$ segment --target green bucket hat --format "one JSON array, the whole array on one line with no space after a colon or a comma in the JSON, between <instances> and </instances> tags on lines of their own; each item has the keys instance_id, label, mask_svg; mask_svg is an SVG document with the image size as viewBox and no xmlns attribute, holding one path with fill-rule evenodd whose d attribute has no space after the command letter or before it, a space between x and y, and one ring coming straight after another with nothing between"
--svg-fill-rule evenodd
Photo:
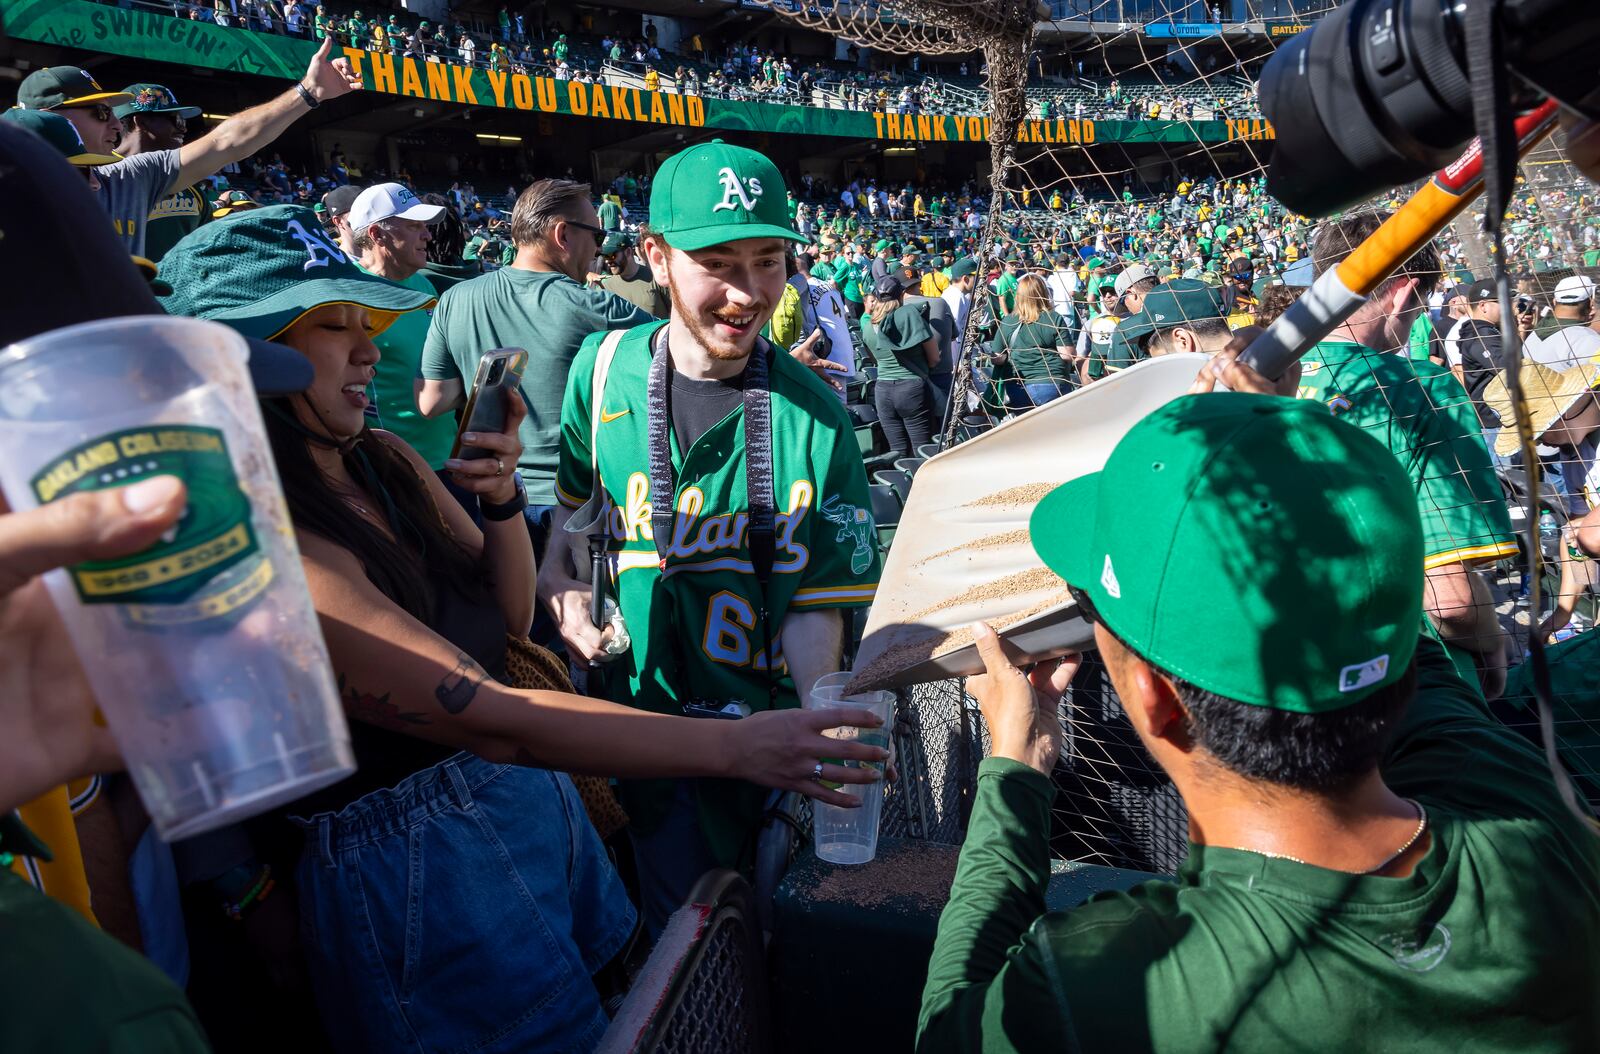
<instances>
[{"instance_id":1,"label":"green bucket hat","mask_svg":"<svg viewBox=\"0 0 1600 1054\"><path fill-rule=\"evenodd\" d=\"M174 289L164 302L169 313L219 321L252 338L272 339L313 309L338 302L360 305L373 312L372 336L385 330L400 313L432 305L435 298L364 272L326 235L315 213L302 205L278 205L244 211L203 226L177 243L161 260L160 278Z\"/></svg>"},{"instance_id":2,"label":"green bucket hat","mask_svg":"<svg viewBox=\"0 0 1600 1054\"><path fill-rule=\"evenodd\" d=\"M690 251L733 241L754 238L779 238L803 243L805 239L790 226L786 205L786 187L777 167L759 152L713 140L681 151L663 162L651 186L650 210L651 224L675 248Z\"/></svg>"},{"instance_id":3,"label":"green bucket hat","mask_svg":"<svg viewBox=\"0 0 1600 1054\"><path fill-rule=\"evenodd\" d=\"M1235 393L1180 397L1144 418L1115 446L1103 471L1073 480L1044 497L1031 516L1032 544L1047 566L1090 597L1099 620L1142 657L1192 684L1236 702L1304 714L1342 710L1401 677L1411 662L1422 617L1422 536L1414 492L1401 466L1383 444L1308 401Z\"/></svg>"},{"instance_id":4,"label":"green bucket hat","mask_svg":"<svg viewBox=\"0 0 1600 1054\"><path fill-rule=\"evenodd\" d=\"M1224 317L1222 298L1217 288L1197 279L1177 278L1158 285L1145 296L1141 312L1147 316L1151 329L1174 327L1203 319Z\"/></svg>"},{"instance_id":5,"label":"green bucket hat","mask_svg":"<svg viewBox=\"0 0 1600 1054\"><path fill-rule=\"evenodd\" d=\"M188 120L199 116L202 112L199 106L180 106L171 90L162 85L151 83L132 84L122 90L132 97L130 101L113 107L113 114L120 119L137 114L168 114Z\"/></svg>"},{"instance_id":6,"label":"green bucket hat","mask_svg":"<svg viewBox=\"0 0 1600 1054\"><path fill-rule=\"evenodd\" d=\"M119 155L94 153L88 149L72 122L58 114L46 111L13 108L0 113L0 119L24 128L43 139L62 154L69 163L78 167L91 167L115 163L123 159Z\"/></svg>"}]
</instances>

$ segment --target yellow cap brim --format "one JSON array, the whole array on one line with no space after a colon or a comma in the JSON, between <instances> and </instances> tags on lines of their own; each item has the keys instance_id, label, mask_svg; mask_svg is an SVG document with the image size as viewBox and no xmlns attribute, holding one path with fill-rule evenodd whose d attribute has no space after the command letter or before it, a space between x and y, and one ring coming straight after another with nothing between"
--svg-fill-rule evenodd
<instances>
[{"instance_id":1,"label":"yellow cap brim","mask_svg":"<svg viewBox=\"0 0 1600 1054\"><path fill-rule=\"evenodd\" d=\"M120 155L114 154L84 153L67 157L69 164L80 167L95 167L117 163L124 159Z\"/></svg>"},{"instance_id":2,"label":"yellow cap brim","mask_svg":"<svg viewBox=\"0 0 1600 1054\"><path fill-rule=\"evenodd\" d=\"M113 106L126 104L134 101L134 96L129 93L122 93L102 92L74 98L57 105L54 109L69 108L102 103Z\"/></svg>"}]
</instances>

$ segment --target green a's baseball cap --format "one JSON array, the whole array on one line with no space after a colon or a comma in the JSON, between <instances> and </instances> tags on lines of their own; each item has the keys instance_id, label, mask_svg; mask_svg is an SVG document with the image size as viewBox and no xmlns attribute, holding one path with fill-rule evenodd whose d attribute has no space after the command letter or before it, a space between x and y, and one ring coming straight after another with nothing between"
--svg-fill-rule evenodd
<instances>
[{"instance_id":1,"label":"green a's baseball cap","mask_svg":"<svg viewBox=\"0 0 1600 1054\"><path fill-rule=\"evenodd\" d=\"M1342 710L1401 677L1412 660L1422 616L1422 535L1414 492L1400 464L1381 443L1312 402L1234 392L1180 397L1139 421L1114 448L1103 471L1073 480L1047 495L1033 512L1029 530L1037 553L1054 572L1089 595L1100 621L1140 656L1188 682L1235 702L1304 714Z\"/></svg>"},{"instance_id":2,"label":"green a's baseball cap","mask_svg":"<svg viewBox=\"0 0 1600 1054\"><path fill-rule=\"evenodd\" d=\"M1197 279L1177 278L1160 284L1146 294L1141 311L1146 315L1152 329L1174 327L1203 319L1224 317L1222 298L1217 288Z\"/></svg>"},{"instance_id":3,"label":"green a's baseball cap","mask_svg":"<svg viewBox=\"0 0 1600 1054\"><path fill-rule=\"evenodd\" d=\"M89 151L72 122L56 113L39 110L27 110L14 108L0 113L0 119L23 128L37 135L61 153L70 164L79 167L91 167L115 163L123 159L117 154L100 154Z\"/></svg>"},{"instance_id":4,"label":"green a's baseball cap","mask_svg":"<svg viewBox=\"0 0 1600 1054\"><path fill-rule=\"evenodd\" d=\"M199 106L180 106L171 90L162 85L151 83L139 83L126 87L123 92L131 97L130 101L112 107L114 115L120 119L136 114L167 114L187 120L199 116L202 112Z\"/></svg>"},{"instance_id":5,"label":"green a's baseball cap","mask_svg":"<svg viewBox=\"0 0 1600 1054\"><path fill-rule=\"evenodd\" d=\"M422 291L407 288L361 270L325 233L314 211L301 205L277 205L238 212L226 219L203 225L177 243L161 260L159 277L174 289L164 302L169 313L220 321L248 337L271 340L310 311L333 303L356 304L372 312L371 336L384 331L401 313L431 305L435 298Z\"/></svg>"},{"instance_id":6,"label":"green a's baseball cap","mask_svg":"<svg viewBox=\"0 0 1600 1054\"><path fill-rule=\"evenodd\" d=\"M881 239L874 243L873 248L874 253L882 252L891 248L891 242L887 239Z\"/></svg>"},{"instance_id":7,"label":"green a's baseball cap","mask_svg":"<svg viewBox=\"0 0 1600 1054\"><path fill-rule=\"evenodd\" d=\"M1107 266L1106 260L1099 256L1093 256L1088 260L1087 265L1091 270Z\"/></svg>"},{"instance_id":8,"label":"green a's baseball cap","mask_svg":"<svg viewBox=\"0 0 1600 1054\"><path fill-rule=\"evenodd\" d=\"M790 226L787 212L785 184L776 166L762 154L715 139L681 151L663 162L652 183L650 203L651 225L672 247L689 251L749 238L779 238L803 243L806 239Z\"/></svg>"},{"instance_id":9,"label":"green a's baseball cap","mask_svg":"<svg viewBox=\"0 0 1600 1054\"><path fill-rule=\"evenodd\" d=\"M958 279L977 273L979 269L978 261L970 256L964 256L954 262L951 268L951 279Z\"/></svg>"},{"instance_id":10,"label":"green a's baseball cap","mask_svg":"<svg viewBox=\"0 0 1600 1054\"><path fill-rule=\"evenodd\" d=\"M633 246L633 239L627 234L617 231L612 231L607 233L602 243L600 250L601 255L609 256Z\"/></svg>"},{"instance_id":11,"label":"green a's baseball cap","mask_svg":"<svg viewBox=\"0 0 1600 1054\"><path fill-rule=\"evenodd\" d=\"M43 110L90 105L99 103L114 107L132 100L127 93L105 91L89 73L77 66L52 66L38 69L23 79L17 94L17 107L29 110Z\"/></svg>"}]
</instances>

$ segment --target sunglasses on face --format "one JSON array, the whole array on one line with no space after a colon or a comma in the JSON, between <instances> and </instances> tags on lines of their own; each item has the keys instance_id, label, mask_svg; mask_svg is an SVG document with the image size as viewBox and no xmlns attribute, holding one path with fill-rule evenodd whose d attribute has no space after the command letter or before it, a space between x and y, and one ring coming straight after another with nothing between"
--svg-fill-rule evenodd
<instances>
[{"instance_id":1,"label":"sunglasses on face","mask_svg":"<svg viewBox=\"0 0 1600 1054\"><path fill-rule=\"evenodd\" d=\"M1085 591L1075 586L1068 584L1067 589L1077 607L1082 618L1089 623L1096 623L1101 621L1096 608L1092 600Z\"/></svg>"},{"instance_id":2,"label":"sunglasses on face","mask_svg":"<svg viewBox=\"0 0 1600 1054\"><path fill-rule=\"evenodd\" d=\"M597 246L602 244L607 233L604 228L573 220L564 221L570 226L584 230L590 233L594 236Z\"/></svg>"},{"instance_id":3,"label":"sunglasses on face","mask_svg":"<svg viewBox=\"0 0 1600 1054\"><path fill-rule=\"evenodd\" d=\"M90 106L78 107L91 113L95 120L103 122L108 122L112 119L113 115L111 108L104 104L94 104Z\"/></svg>"}]
</instances>

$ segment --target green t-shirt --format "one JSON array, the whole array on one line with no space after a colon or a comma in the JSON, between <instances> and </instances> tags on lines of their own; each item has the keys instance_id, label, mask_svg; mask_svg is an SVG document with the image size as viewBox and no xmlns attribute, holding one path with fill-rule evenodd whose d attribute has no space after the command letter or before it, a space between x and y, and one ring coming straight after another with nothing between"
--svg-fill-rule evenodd
<instances>
[{"instance_id":1,"label":"green t-shirt","mask_svg":"<svg viewBox=\"0 0 1600 1054\"><path fill-rule=\"evenodd\" d=\"M1600 959L1591 952L1600 942L1600 842L1565 808L1535 747L1491 718L1432 640L1418 642L1418 688L1381 766L1388 786L1426 808L1432 844L1407 878L1362 877L1236 849L1194 845L1174 881L1153 881L1124 892L1103 893L1071 911L1044 913L1053 784L1032 769L1005 759L985 759L949 903L941 917L921 1010L917 1054L1059 1050L1147 1052L1445 1050L1561 1052L1592 1049L1600 1028Z\"/></svg>"},{"instance_id":2,"label":"green t-shirt","mask_svg":"<svg viewBox=\"0 0 1600 1054\"><path fill-rule=\"evenodd\" d=\"M817 260L812 265L809 277L815 282L832 282L835 277L834 265L826 261Z\"/></svg>"},{"instance_id":3,"label":"green t-shirt","mask_svg":"<svg viewBox=\"0 0 1600 1054\"><path fill-rule=\"evenodd\" d=\"M423 350L421 372L424 379L458 380L470 388L482 353L501 347L521 347L531 354L520 390L528 411L519 433L525 449L518 463L530 505L554 505L562 405L568 370L584 338L597 331L635 326L652 321L650 315L615 294L585 287L565 275L506 267L451 287L439 300Z\"/></svg>"},{"instance_id":4,"label":"green t-shirt","mask_svg":"<svg viewBox=\"0 0 1600 1054\"><path fill-rule=\"evenodd\" d=\"M616 203L608 199L602 202L597 212L602 227L608 231L620 229L621 224L621 207Z\"/></svg>"},{"instance_id":5,"label":"green t-shirt","mask_svg":"<svg viewBox=\"0 0 1600 1054\"><path fill-rule=\"evenodd\" d=\"M1012 314L1015 310L1016 293L1019 283L1016 275L1003 272L996 281L994 288L994 294L999 304L999 314L1003 315Z\"/></svg>"},{"instance_id":6,"label":"green t-shirt","mask_svg":"<svg viewBox=\"0 0 1600 1054\"><path fill-rule=\"evenodd\" d=\"M462 255L463 261L475 261L479 259L479 252L488 242L488 238L480 233L472 236L464 245Z\"/></svg>"},{"instance_id":7,"label":"green t-shirt","mask_svg":"<svg viewBox=\"0 0 1600 1054\"><path fill-rule=\"evenodd\" d=\"M618 602L633 639L631 649L607 669L611 699L643 709L676 714L690 697L743 701L758 711L768 699L764 639L753 602L760 594L747 547L744 416L742 403L684 452L670 427L679 526L663 572L651 525L648 441L648 381L651 339L664 323L632 329L618 347L609 371L598 428L598 471L612 506L613 566ZM875 594L880 566L865 474L849 419L837 397L792 357L777 350L771 357L770 399L777 547L766 602L781 668L781 629L787 612L866 606ZM594 366L602 336L587 339L569 371L561 426L558 500L570 509L580 507L592 491L590 439ZM732 864L761 813L765 790L731 781L696 781L701 827L718 859ZM666 815L674 781L624 781L623 801L635 826L648 831ZM779 707L799 705L792 682L785 674L779 682Z\"/></svg>"},{"instance_id":8,"label":"green t-shirt","mask_svg":"<svg viewBox=\"0 0 1600 1054\"><path fill-rule=\"evenodd\" d=\"M1024 323L1015 314L1002 319L991 347L993 354L1008 353L1013 370L1024 383L1067 383L1072 379L1069 364L1055 349L1059 346L1071 346L1071 338L1066 325L1053 310L1045 310L1035 322Z\"/></svg>"},{"instance_id":9,"label":"green t-shirt","mask_svg":"<svg viewBox=\"0 0 1600 1054\"><path fill-rule=\"evenodd\" d=\"M145 957L93 926L75 911L40 892L7 866L0 869L0 934L4 934L6 953L0 960L0 1018L5 1050L21 1052L114 1052L130 1054L204 1054L211 1050L201 1026L182 991ZM46 849L13 814L0 817L0 853L48 858Z\"/></svg>"},{"instance_id":10,"label":"green t-shirt","mask_svg":"<svg viewBox=\"0 0 1600 1054\"><path fill-rule=\"evenodd\" d=\"M1363 428L1386 445L1405 468L1416 491L1423 529L1425 568L1508 555L1517 551L1505 502L1475 416L1438 407L1411 362L1349 342L1326 341L1316 347L1305 357L1298 396L1324 402L1337 417Z\"/></svg>"},{"instance_id":11,"label":"green t-shirt","mask_svg":"<svg viewBox=\"0 0 1600 1054\"><path fill-rule=\"evenodd\" d=\"M1600 266L1600 249L1591 249L1584 252L1582 258L1584 266L1592 267L1596 266Z\"/></svg>"},{"instance_id":12,"label":"green t-shirt","mask_svg":"<svg viewBox=\"0 0 1600 1054\"><path fill-rule=\"evenodd\" d=\"M456 419L450 414L428 419L422 416L416 406L415 381L419 376L422 353L430 327L432 311L424 309L400 314L392 325L373 340L381 354L373 381L368 385L370 423L396 434L418 452L431 468L438 471L449 457L456 430ZM421 272L395 283L434 296L434 284Z\"/></svg>"},{"instance_id":13,"label":"green t-shirt","mask_svg":"<svg viewBox=\"0 0 1600 1054\"><path fill-rule=\"evenodd\" d=\"M882 326L874 323L869 314L861 319L862 342L876 361L879 381L926 379L929 375L929 367L921 345L934 336L924 304L903 304L883 320Z\"/></svg>"},{"instance_id":14,"label":"green t-shirt","mask_svg":"<svg viewBox=\"0 0 1600 1054\"><path fill-rule=\"evenodd\" d=\"M860 282L861 269L855 264L846 263L841 265L839 270L835 272L835 281L839 288L842 296L848 301L858 304L864 303Z\"/></svg>"},{"instance_id":15,"label":"green t-shirt","mask_svg":"<svg viewBox=\"0 0 1600 1054\"><path fill-rule=\"evenodd\" d=\"M1413 360L1426 360L1430 358L1434 333L1432 322L1424 312L1415 320L1408 336L1408 355Z\"/></svg>"},{"instance_id":16,"label":"green t-shirt","mask_svg":"<svg viewBox=\"0 0 1600 1054\"><path fill-rule=\"evenodd\" d=\"M203 191L197 186L190 186L176 191L159 201L149 214L145 226L144 257L158 264L168 250L180 240L213 218L212 208Z\"/></svg>"}]
</instances>

